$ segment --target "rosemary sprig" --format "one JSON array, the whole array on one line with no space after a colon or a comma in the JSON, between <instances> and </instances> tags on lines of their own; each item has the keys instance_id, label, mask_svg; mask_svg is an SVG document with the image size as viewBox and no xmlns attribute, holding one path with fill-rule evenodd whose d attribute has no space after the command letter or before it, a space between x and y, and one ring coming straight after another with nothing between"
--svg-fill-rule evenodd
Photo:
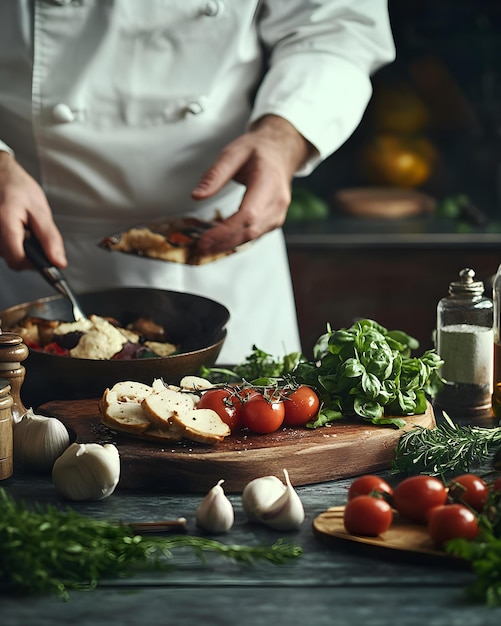
<instances>
[{"instance_id":1,"label":"rosemary sprig","mask_svg":"<svg viewBox=\"0 0 501 626\"><path fill-rule=\"evenodd\" d=\"M445 477L449 474L462 471L469 471L473 466L482 462L496 444L501 443L501 427L491 428L486 428L475 426L457 426L449 420L430 429L419 427L405 433L400 438L395 451L391 469L393 474L413 474L422 473L430 475Z\"/></svg>"},{"instance_id":2,"label":"rosemary sprig","mask_svg":"<svg viewBox=\"0 0 501 626\"><path fill-rule=\"evenodd\" d=\"M204 562L206 553L216 553L238 562L247 563L263 560L276 565L301 556L302 550L299 546L279 540L270 546L227 545L206 537L185 535L155 536L146 537L135 534L131 526L86 518L71 509L62 511L49 505L44 509L37 505L32 511L23 503L16 503L4 490L0 488L0 581L5 581L11 589L26 593L55 593L67 600L71 589L94 589L103 578L120 577L131 575L141 570L161 569L166 570L174 567L172 550L176 548L189 548Z\"/></svg>"}]
</instances>

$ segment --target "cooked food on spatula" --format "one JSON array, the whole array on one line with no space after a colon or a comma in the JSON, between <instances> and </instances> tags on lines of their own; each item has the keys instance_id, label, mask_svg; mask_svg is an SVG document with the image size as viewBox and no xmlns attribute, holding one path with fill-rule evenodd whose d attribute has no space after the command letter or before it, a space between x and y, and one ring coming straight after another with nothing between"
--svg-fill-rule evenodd
<instances>
[{"instance_id":1,"label":"cooked food on spatula","mask_svg":"<svg viewBox=\"0 0 501 626\"><path fill-rule=\"evenodd\" d=\"M221 216L217 215L212 221L203 221L194 217L183 217L166 219L134 227L111 236L107 236L100 242L100 246L112 251L116 251L161 260L192 265L200 265L208 263L232 254L235 250L226 251L213 254L200 254L197 243L202 234L222 220Z\"/></svg>"}]
</instances>

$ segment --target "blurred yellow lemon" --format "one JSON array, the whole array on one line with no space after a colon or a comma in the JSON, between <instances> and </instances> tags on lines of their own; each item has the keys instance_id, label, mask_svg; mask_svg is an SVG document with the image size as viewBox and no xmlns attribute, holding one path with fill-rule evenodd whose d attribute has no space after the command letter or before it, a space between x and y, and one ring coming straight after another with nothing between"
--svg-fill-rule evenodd
<instances>
[{"instance_id":1,"label":"blurred yellow lemon","mask_svg":"<svg viewBox=\"0 0 501 626\"><path fill-rule=\"evenodd\" d=\"M362 149L360 164L362 175L366 181L375 184L384 184L394 186L411 188L420 186L430 177L437 159L437 153L431 141L424 137L413 137L390 134L382 134L374 137Z\"/></svg>"}]
</instances>

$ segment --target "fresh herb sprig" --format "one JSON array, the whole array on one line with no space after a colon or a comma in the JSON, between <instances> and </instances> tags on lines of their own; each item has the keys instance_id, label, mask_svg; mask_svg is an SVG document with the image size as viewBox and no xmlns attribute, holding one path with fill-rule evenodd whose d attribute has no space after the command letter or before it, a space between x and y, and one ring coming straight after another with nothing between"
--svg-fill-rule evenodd
<instances>
[{"instance_id":1,"label":"fresh herb sprig","mask_svg":"<svg viewBox=\"0 0 501 626\"><path fill-rule=\"evenodd\" d=\"M449 475L460 472L466 472L483 461L495 446L501 444L501 427L489 428L468 425L462 426L456 425L449 420L429 429L418 427L402 434L397 444L392 462L392 474L414 474L421 473L445 478Z\"/></svg>"},{"instance_id":2,"label":"fresh herb sprig","mask_svg":"<svg viewBox=\"0 0 501 626\"><path fill-rule=\"evenodd\" d=\"M222 383L235 381L239 382L243 380L252 381L258 379L279 378L292 372L300 361L305 359L300 353L292 353L288 354L282 359L275 358L270 354L258 348L254 345L251 352L242 363L235 365L232 369L219 367L211 367L201 366L200 375L210 380L214 383Z\"/></svg>"},{"instance_id":3,"label":"fresh herb sprig","mask_svg":"<svg viewBox=\"0 0 501 626\"><path fill-rule=\"evenodd\" d=\"M249 563L262 560L275 564L281 564L301 555L302 550L299 546L279 540L270 546L227 545L206 537L185 535L155 536L146 537L136 534L129 525L89 519L70 509L62 511L52 506L45 507L37 506L31 511L24 503L15 502L4 489L0 489L0 578L14 590L26 593L56 593L64 599L68 598L70 590L95 588L103 578L130 576L141 570L170 569L174 567L172 550L176 548L190 548L202 561L207 553L216 553L238 562Z\"/></svg>"},{"instance_id":4,"label":"fresh herb sprig","mask_svg":"<svg viewBox=\"0 0 501 626\"><path fill-rule=\"evenodd\" d=\"M466 595L472 602L482 602L494 607L501 606L501 492L497 490L490 490L487 502L482 512L477 518L480 530L479 534L473 540L459 539L450 540L445 547L447 552L463 558L470 561L476 577L473 583L466 588Z\"/></svg>"}]
</instances>

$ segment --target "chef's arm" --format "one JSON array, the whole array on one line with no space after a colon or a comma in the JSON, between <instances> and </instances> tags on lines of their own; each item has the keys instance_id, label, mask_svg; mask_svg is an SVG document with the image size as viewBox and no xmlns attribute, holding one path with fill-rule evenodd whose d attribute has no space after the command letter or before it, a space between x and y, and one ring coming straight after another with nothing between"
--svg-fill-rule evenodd
<instances>
[{"instance_id":1,"label":"chef's arm","mask_svg":"<svg viewBox=\"0 0 501 626\"><path fill-rule=\"evenodd\" d=\"M296 174L305 175L336 150L349 138L360 122L372 94L371 76L378 69L394 60L395 50L389 19L387 0L290 0L286 2L265 2L259 23L261 38L268 52L268 68L255 98L251 122L268 114L275 114L289 121L317 150L316 155Z\"/></svg>"},{"instance_id":2,"label":"chef's arm","mask_svg":"<svg viewBox=\"0 0 501 626\"><path fill-rule=\"evenodd\" d=\"M50 261L59 267L66 267L66 259L62 237L53 220L52 213L44 192L37 182L26 172L16 160L11 150L7 151L0 146L0 254L12 269L24 269L31 266L24 253L23 244L26 229L30 229L39 240Z\"/></svg>"}]
</instances>

